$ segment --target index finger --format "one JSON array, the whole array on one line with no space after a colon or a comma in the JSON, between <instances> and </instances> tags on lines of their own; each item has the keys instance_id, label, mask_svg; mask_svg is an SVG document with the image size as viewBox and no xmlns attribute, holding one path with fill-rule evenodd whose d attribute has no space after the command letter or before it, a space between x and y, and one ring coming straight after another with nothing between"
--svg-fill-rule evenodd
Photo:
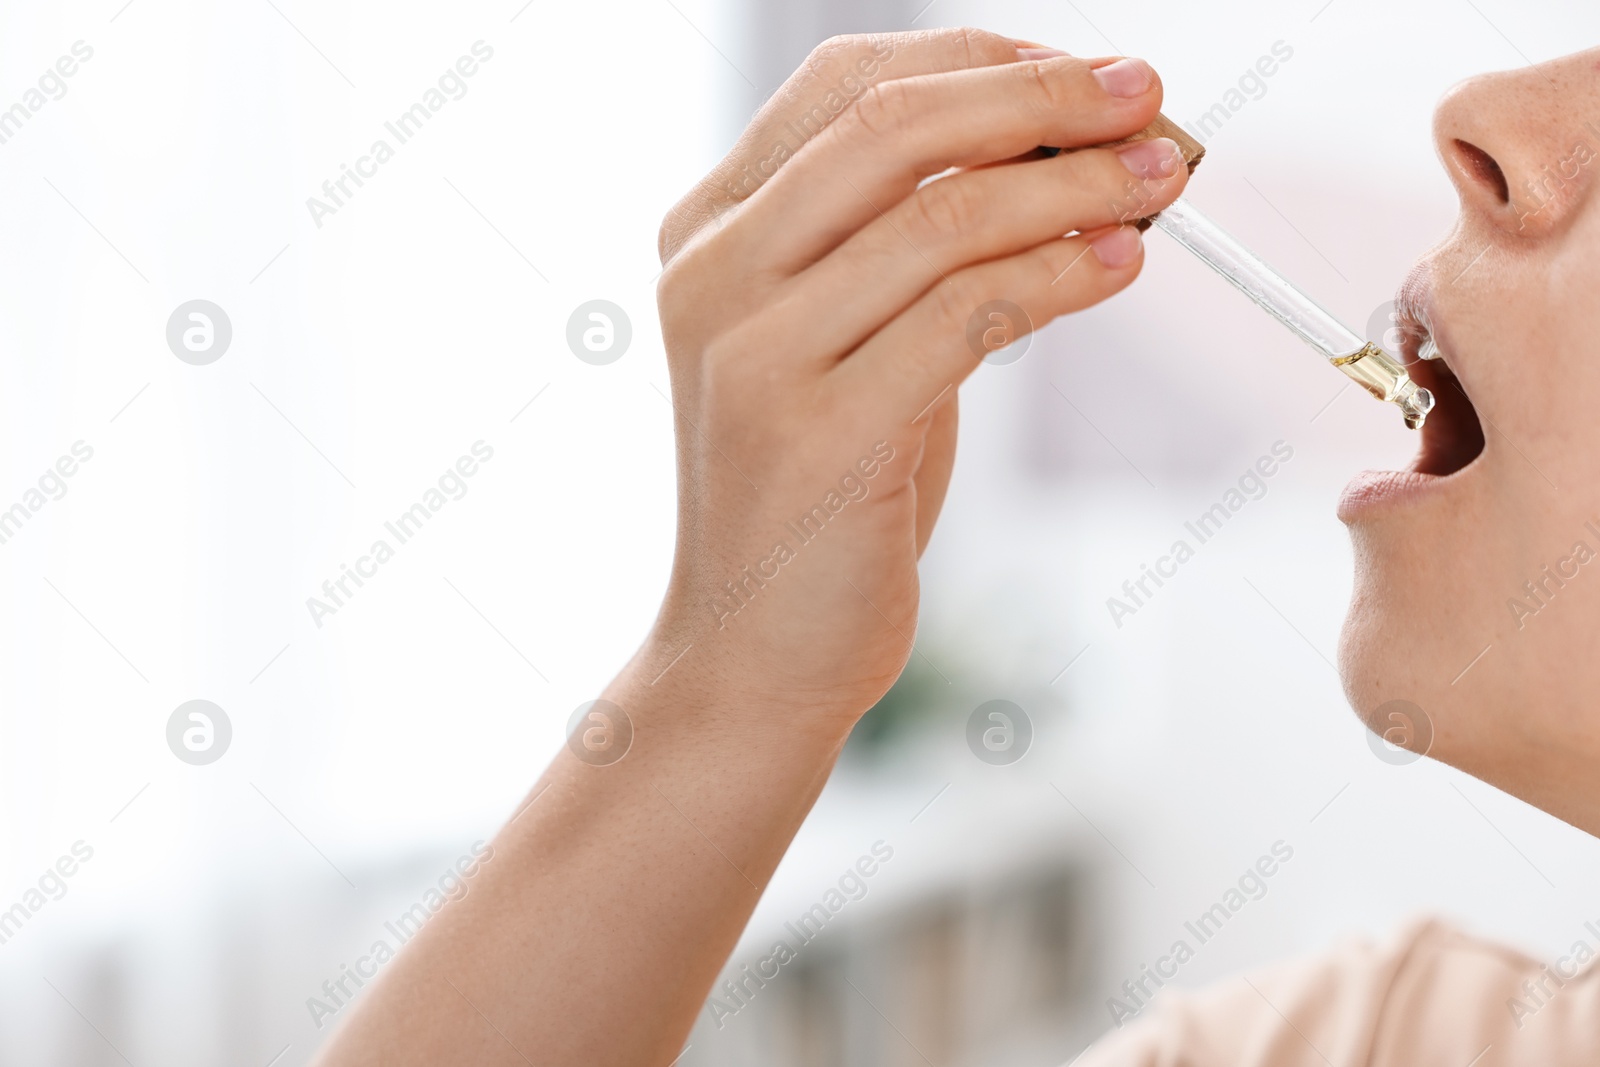
<instances>
[{"instance_id":1,"label":"index finger","mask_svg":"<svg viewBox=\"0 0 1600 1067\"><path fill-rule=\"evenodd\" d=\"M765 103L725 158L670 211L660 233L661 260L665 263L714 217L753 194L802 146L822 132L873 86L898 79L1013 63L1035 47L982 30L962 28L833 37L817 47L799 69Z\"/></svg>"},{"instance_id":2,"label":"index finger","mask_svg":"<svg viewBox=\"0 0 1600 1067\"><path fill-rule=\"evenodd\" d=\"M950 168L968 168L1012 158L1039 145L1077 147L1112 142L1144 130L1158 115L1163 91L1158 76L1143 60L1120 58L1089 60L1063 56L945 74L903 79L875 87L740 209L741 232L725 252L737 261L782 275L797 274L912 194L923 180ZM806 219L806 226L791 225L793 219Z\"/></svg>"}]
</instances>

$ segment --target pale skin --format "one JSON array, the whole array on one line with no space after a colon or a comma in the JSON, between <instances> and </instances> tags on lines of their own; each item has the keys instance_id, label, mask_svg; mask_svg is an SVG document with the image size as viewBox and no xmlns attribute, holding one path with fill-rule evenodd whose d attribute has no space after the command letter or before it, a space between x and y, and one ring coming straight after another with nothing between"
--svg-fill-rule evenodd
<instances>
[{"instance_id":1,"label":"pale skin","mask_svg":"<svg viewBox=\"0 0 1600 1067\"><path fill-rule=\"evenodd\" d=\"M1161 83L1142 61L1073 58L976 30L838 39L823 45L756 117L729 157L666 217L659 302L677 416L680 515L674 566L660 614L640 650L602 695L625 710L634 735L625 757L598 767L563 749L492 844L494 855L346 1011L319 1064L672 1064L773 870L817 797L851 728L905 667L917 623L919 557L935 526L955 457L957 389L981 364L967 338L973 312L997 298L1020 306L1034 327L1107 298L1135 281L1144 259L1140 235L1124 220L1161 209L1188 180L1170 141L1037 158L1034 147L1099 145L1143 130L1161 108ZM1600 329L1600 303L1564 304L1600 270L1600 229L1584 172L1530 223L1484 189L1494 172L1455 144L1473 144L1511 179L1567 135L1555 113L1562 93L1600 104L1593 55L1462 87L1440 108L1440 146L1463 193L1463 225L1428 261L1452 276L1489 242L1491 251L1447 293L1423 283L1437 335L1478 408L1566 492L1562 496L1493 437L1477 457L1472 414L1439 420L1411 497L1354 493L1346 508L1361 571L1344 645L1346 689L1363 715L1395 696L1417 701L1434 720L1435 753L1592 831L1600 828L1600 787L1579 771L1600 756L1600 725L1589 710L1600 580L1577 582L1542 616L1551 626L1476 667L1472 686L1449 681L1506 620L1505 599L1600 508L1600 426L1600 373L1579 343ZM790 524L843 484L852 498L819 536L779 564L771 561ZM849 100L800 150L773 155L786 130L843 85ZM1514 376L1511 360L1543 360L1530 384ZM743 605L731 612L727 583L743 584ZM1504 291L1524 302L1507 314ZM1563 87L1546 96L1544 72Z\"/></svg>"}]
</instances>

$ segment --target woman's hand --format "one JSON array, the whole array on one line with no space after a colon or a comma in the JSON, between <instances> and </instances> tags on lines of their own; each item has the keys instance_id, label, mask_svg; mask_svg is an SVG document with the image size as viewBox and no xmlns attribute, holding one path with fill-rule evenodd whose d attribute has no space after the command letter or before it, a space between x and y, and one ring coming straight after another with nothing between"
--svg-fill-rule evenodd
<instances>
[{"instance_id":1,"label":"woman's hand","mask_svg":"<svg viewBox=\"0 0 1600 1067\"><path fill-rule=\"evenodd\" d=\"M659 302L677 415L680 515L676 564L661 619L635 668L647 682L675 659L673 671L774 711L799 707L849 726L899 675L909 655L919 602L916 566L945 496L956 440L956 387L979 366L987 338L1012 337L1104 299L1131 283L1142 267L1141 235L1124 221L1152 213L1179 196L1188 174L1173 143L1166 140L1024 160L1039 145L1074 147L1119 140L1148 126L1162 103L1159 80L1140 60L1082 60L976 30L837 38L821 46L760 112L728 158L670 213L662 230Z\"/></svg>"},{"instance_id":2,"label":"woman's hand","mask_svg":"<svg viewBox=\"0 0 1600 1067\"><path fill-rule=\"evenodd\" d=\"M672 1064L766 883L823 785L851 725L894 680L908 657L917 610L916 563L942 503L955 451L955 388L979 365L985 331L1019 333L1114 293L1135 278L1143 258L1137 231L1118 222L1157 210L1179 194L1186 174L1170 141L1021 161L1038 145L1075 146L1116 140L1145 128L1159 110L1160 86L1143 63L1035 54L990 33L951 31L836 40L822 47L762 111L731 156L673 212L662 233L661 309L679 425L680 517L677 560L663 610L647 645L606 692L631 726L600 752L569 740L457 900L435 914L365 993L320 1061L326 1067L410 1064ZM1022 314L990 320L986 303L1012 302Z\"/></svg>"}]
</instances>

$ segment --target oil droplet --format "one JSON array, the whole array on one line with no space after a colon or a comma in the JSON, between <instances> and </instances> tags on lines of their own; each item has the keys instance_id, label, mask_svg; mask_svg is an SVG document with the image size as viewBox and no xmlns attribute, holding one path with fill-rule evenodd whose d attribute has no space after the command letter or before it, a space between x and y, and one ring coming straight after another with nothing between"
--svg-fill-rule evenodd
<instances>
[{"instance_id":1,"label":"oil droplet","mask_svg":"<svg viewBox=\"0 0 1600 1067\"><path fill-rule=\"evenodd\" d=\"M1334 365L1376 398L1399 406L1410 429L1421 429L1436 400L1430 391L1417 385L1402 366L1377 345L1369 343L1353 354L1333 360Z\"/></svg>"}]
</instances>

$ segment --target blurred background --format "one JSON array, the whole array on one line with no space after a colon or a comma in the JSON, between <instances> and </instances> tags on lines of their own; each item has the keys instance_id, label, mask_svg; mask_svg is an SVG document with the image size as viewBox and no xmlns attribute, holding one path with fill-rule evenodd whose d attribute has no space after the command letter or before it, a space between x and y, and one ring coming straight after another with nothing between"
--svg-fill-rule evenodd
<instances>
[{"instance_id":1,"label":"blurred background","mask_svg":"<svg viewBox=\"0 0 1600 1067\"><path fill-rule=\"evenodd\" d=\"M612 0L598 4L102 0L0 9L0 235L0 508L26 507L0 547L0 908L0 1063L300 1065L337 1022L309 1005L507 815L650 623L670 564L674 500L670 406L653 302L658 221L813 46L833 33L973 24L1084 54L1139 54L1164 75L1167 115L1203 133L1209 152L1189 197L1349 322L1381 339L1391 294L1413 258L1449 232L1455 200L1429 141L1431 108L1452 82L1600 42L1594 5L1500 0L1233 0L1224 4L923 0ZM1276 844L1293 856L1180 972L1183 987L1433 913L1541 955L1564 951L1592 918L1600 848L1583 834L1436 763L1383 760L1348 709L1333 666L1352 565L1333 502L1357 469L1404 464L1416 445L1393 409L1366 399L1159 234L1140 283L1101 307L1044 329L1018 361L982 368L963 392L963 444L945 514L924 563L926 605L912 670L865 723L762 903L720 989L680 1063L1042 1065L1066 1062L1114 1021L1108 1004ZM1106 605L1276 446L1293 454L1245 507L1134 614L1115 619ZM417 534L320 618L307 607L474 447L492 452ZM581 361L567 343L568 318L594 299L621 308L632 338L609 364ZM168 320L196 299L215 328L202 366L176 355ZM186 760L175 711L208 700L211 763ZM27 494L80 441L93 455L37 499ZM433 91L440 105L401 142L386 129ZM770 982L748 981L780 937L798 948ZM790 929L820 903L828 921L806 939ZM368 175L330 197L346 166ZM393 158L360 164L381 137ZM72 876L40 879L75 854ZM872 876L840 881L865 856Z\"/></svg>"}]
</instances>

